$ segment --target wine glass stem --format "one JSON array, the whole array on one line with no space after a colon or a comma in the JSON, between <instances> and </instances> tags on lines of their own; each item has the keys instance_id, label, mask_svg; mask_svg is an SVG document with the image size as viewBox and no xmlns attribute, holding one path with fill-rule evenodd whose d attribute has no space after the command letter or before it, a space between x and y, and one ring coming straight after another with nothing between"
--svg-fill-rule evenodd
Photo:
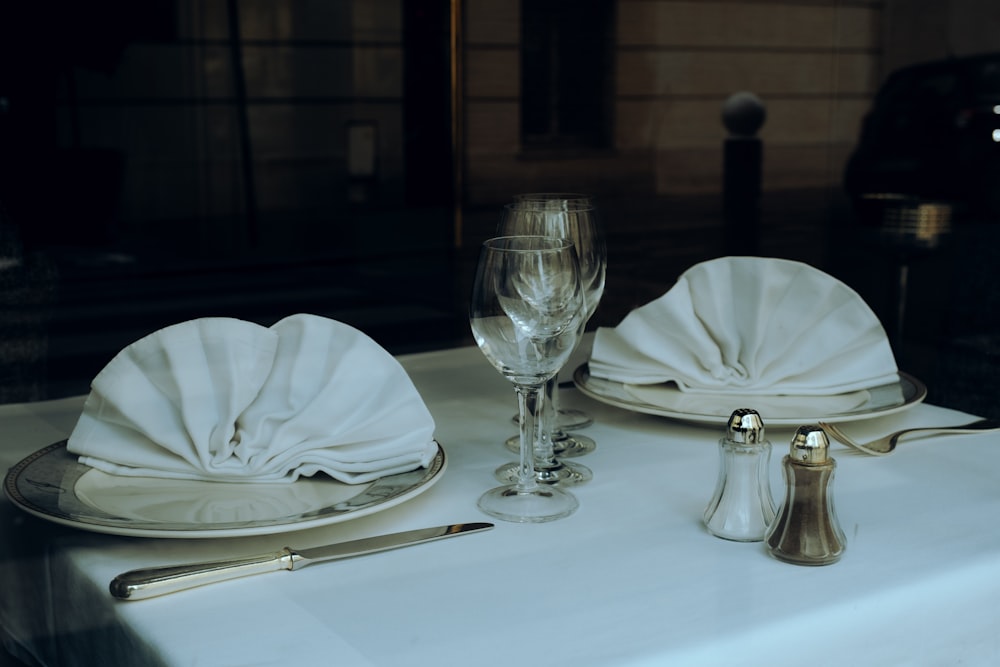
<instances>
[{"instance_id":1,"label":"wine glass stem","mask_svg":"<svg viewBox=\"0 0 1000 667\"><path fill-rule=\"evenodd\" d=\"M559 407L558 376L557 374L556 376L547 381L545 387L545 397L546 405L551 407L549 411L554 415L558 414Z\"/></svg>"},{"instance_id":2,"label":"wine glass stem","mask_svg":"<svg viewBox=\"0 0 1000 667\"><path fill-rule=\"evenodd\" d=\"M558 380L558 375L546 381L544 388L544 395L541 400L539 415L539 426L537 436L534 441L534 452L536 465L541 468L554 465L555 452L552 435L555 431L558 406L557 400Z\"/></svg>"},{"instance_id":3,"label":"wine glass stem","mask_svg":"<svg viewBox=\"0 0 1000 667\"><path fill-rule=\"evenodd\" d=\"M520 415L520 450L519 473L517 489L523 492L531 491L537 488L538 484L535 476L534 457L534 445L542 439L543 422L539 418L539 410L544 402L541 386L517 385L516 390Z\"/></svg>"}]
</instances>

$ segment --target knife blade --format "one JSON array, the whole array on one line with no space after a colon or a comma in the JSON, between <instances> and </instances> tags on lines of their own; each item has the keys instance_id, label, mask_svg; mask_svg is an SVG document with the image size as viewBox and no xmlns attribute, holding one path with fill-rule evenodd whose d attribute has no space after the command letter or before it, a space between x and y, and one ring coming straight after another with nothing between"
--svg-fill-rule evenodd
<instances>
[{"instance_id":1,"label":"knife blade","mask_svg":"<svg viewBox=\"0 0 1000 667\"><path fill-rule=\"evenodd\" d=\"M276 552L206 562L136 569L117 575L110 583L111 596L123 600L139 600L241 577L280 570L296 570L311 564L369 554L461 535L488 530L494 527L493 523L474 522L418 529L371 537L300 550L285 547Z\"/></svg>"}]
</instances>

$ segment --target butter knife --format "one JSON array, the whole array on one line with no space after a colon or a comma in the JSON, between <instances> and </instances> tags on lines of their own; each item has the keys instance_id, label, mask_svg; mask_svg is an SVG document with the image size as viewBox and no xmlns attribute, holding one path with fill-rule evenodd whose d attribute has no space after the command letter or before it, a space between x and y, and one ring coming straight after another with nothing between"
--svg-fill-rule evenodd
<instances>
[{"instance_id":1,"label":"butter knife","mask_svg":"<svg viewBox=\"0 0 1000 667\"><path fill-rule=\"evenodd\" d=\"M124 600L139 600L209 584L247 576L280 570L296 570L311 564L363 555L491 529L492 523L475 522L418 529L371 537L307 549L295 550L287 547L275 552L237 558L181 565L146 568L128 571L115 577L109 585L112 596Z\"/></svg>"}]
</instances>

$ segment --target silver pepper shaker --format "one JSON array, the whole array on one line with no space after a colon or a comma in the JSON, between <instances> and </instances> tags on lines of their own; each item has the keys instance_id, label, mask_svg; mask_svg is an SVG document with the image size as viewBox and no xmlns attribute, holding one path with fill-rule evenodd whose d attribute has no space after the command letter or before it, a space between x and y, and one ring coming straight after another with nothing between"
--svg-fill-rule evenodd
<instances>
[{"instance_id":1,"label":"silver pepper shaker","mask_svg":"<svg viewBox=\"0 0 1000 667\"><path fill-rule=\"evenodd\" d=\"M804 565L827 565L839 560L846 546L846 540L835 511L831 486L837 464L829 454L829 439L819 426L807 425L798 428L791 442L790 451L783 459L786 494L777 516L766 535L766 544L770 554L783 561Z\"/></svg>"},{"instance_id":2,"label":"silver pepper shaker","mask_svg":"<svg viewBox=\"0 0 1000 667\"><path fill-rule=\"evenodd\" d=\"M757 411L747 408L734 410L729 419L726 432L719 442L719 474L714 494L703 515L704 524L712 534L724 539L749 542L763 540L768 526L775 517L775 506L770 488L769 467L771 444L764 436L764 424Z\"/></svg>"}]
</instances>

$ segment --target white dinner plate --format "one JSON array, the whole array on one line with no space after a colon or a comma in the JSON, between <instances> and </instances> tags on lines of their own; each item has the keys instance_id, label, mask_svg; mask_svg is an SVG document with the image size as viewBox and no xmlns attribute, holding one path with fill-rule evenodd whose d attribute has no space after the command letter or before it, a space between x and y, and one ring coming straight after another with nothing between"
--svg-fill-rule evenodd
<instances>
[{"instance_id":1,"label":"white dinner plate","mask_svg":"<svg viewBox=\"0 0 1000 667\"><path fill-rule=\"evenodd\" d=\"M588 366L585 362L574 371L574 382L582 393L601 402L631 411L661 416L688 422L716 425L725 420L738 408L752 408L760 413L765 425L792 426L814 423L818 421L839 422L858 420L882 416L906 410L923 401L927 393L925 385L912 376L901 372L897 382L832 396L739 395L714 393L682 392L671 383L652 385L633 385L591 376Z\"/></svg>"},{"instance_id":2,"label":"white dinner plate","mask_svg":"<svg viewBox=\"0 0 1000 667\"><path fill-rule=\"evenodd\" d=\"M362 517L400 504L424 492L440 479L447 465L441 445L430 465L410 472L385 476L367 484L347 485L324 475L299 479L291 483L232 483L115 476L79 463L76 456L67 451L65 439L31 454L8 471L3 488L11 501L26 512L51 522L96 532L140 537L183 538L239 537L302 530Z\"/></svg>"}]
</instances>

